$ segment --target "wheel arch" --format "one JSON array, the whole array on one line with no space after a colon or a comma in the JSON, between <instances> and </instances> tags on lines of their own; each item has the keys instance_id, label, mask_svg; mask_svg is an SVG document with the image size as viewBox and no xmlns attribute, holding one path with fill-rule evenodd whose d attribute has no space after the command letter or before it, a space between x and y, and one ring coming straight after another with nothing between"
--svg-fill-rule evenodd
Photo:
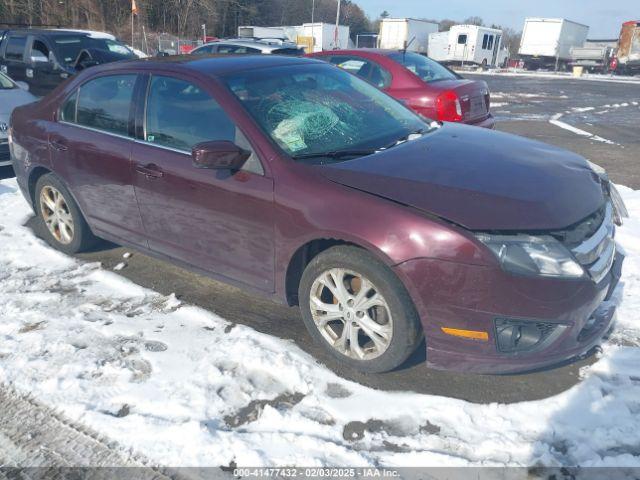
<instances>
[{"instance_id":1,"label":"wheel arch","mask_svg":"<svg viewBox=\"0 0 640 480\"><path fill-rule=\"evenodd\" d=\"M28 176L27 187L30 200L35 211L36 208L35 189L38 181L41 177L47 174L53 173L51 170L42 166L37 166L32 169Z\"/></svg>"},{"instance_id":2,"label":"wheel arch","mask_svg":"<svg viewBox=\"0 0 640 480\"><path fill-rule=\"evenodd\" d=\"M305 269L310 262L321 253L335 246L349 246L358 248L368 252L373 255L385 264L390 266L393 262L380 251L378 251L374 248L356 240L341 238L334 236L326 236L309 240L297 248L287 263L284 282L284 290L286 303L290 306L298 305L298 287Z\"/></svg>"}]
</instances>

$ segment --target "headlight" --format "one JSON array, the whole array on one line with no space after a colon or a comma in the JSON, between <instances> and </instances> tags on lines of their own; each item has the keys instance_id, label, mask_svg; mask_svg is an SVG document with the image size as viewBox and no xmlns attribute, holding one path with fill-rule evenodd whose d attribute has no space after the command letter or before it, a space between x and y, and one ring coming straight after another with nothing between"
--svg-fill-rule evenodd
<instances>
[{"instance_id":1,"label":"headlight","mask_svg":"<svg viewBox=\"0 0 640 480\"><path fill-rule=\"evenodd\" d=\"M558 241L551 236L502 235L476 234L477 238L491 250L496 256L504 270L517 275L537 276L561 278L579 278L585 275L584 269L576 261L568 250Z\"/></svg>"}]
</instances>

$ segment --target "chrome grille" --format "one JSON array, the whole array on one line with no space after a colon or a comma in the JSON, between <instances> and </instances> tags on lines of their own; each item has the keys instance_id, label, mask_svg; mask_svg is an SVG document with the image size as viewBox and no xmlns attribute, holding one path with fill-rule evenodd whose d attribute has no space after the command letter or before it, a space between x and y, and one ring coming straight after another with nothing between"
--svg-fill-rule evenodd
<instances>
[{"instance_id":1,"label":"chrome grille","mask_svg":"<svg viewBox=\"0 0 640 480\"><path fill-rule=\"evenodd\" d=\"M604 217L600 226L591 236L585 239L580 243L571 247L570 249L576 259L589 273L593 280L597 283L601 281L606 275L612 266L615 256L616 248L614 237L615 233L615 228L613 220L613 209L610 203L605 207Z\"/></svg>"}]
</instances>

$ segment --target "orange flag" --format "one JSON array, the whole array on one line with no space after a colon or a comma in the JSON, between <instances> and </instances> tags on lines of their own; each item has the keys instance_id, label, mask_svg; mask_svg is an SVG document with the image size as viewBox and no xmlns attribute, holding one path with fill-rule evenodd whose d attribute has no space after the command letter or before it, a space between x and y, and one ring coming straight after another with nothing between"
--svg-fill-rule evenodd
<instances>
[{"instance_id":1,"label":"orange flag","mask_svg":"<svg viewBox=\"0 0 640 480\"><path fill-rule=\"evenodd\" d=\"M138 8L135 0L132 0L131 9L133 15L137 16L138 14Z\"/></svg>"}]
</instances>

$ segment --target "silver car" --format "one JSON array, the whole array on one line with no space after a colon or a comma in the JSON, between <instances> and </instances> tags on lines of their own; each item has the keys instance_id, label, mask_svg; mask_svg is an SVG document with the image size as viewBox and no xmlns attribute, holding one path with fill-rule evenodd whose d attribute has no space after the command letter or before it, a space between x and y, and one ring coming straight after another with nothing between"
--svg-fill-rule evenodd
<instances>
[{"instance_id":1,"label":"silver car","mask_svg":"<svg viewBox=\"0 0 640 480\"><path fill-rule=\"evenodd\" d=\"M0 72L0 171L11 165L10 153L8 143L8 138L9 122L11 114L14 108L38 100L35 96L28 92L28 85L23 82L15 82L6 75Z\"/></svg>"},{"instance_id":2,"label":"silver car","mask_svg":"<svg viewBox=\"0 0 640 480\"><path fill-rule=\"evenodd\" d=\"M193 50L191 54L197 55L216 54L273 54L282 55L301 56L305 54L304 49L293 43L283 41L275 39L263 39L241 38L239 39L231 39L214 41L201 46Z\"/></svg>"}]
</instances>

